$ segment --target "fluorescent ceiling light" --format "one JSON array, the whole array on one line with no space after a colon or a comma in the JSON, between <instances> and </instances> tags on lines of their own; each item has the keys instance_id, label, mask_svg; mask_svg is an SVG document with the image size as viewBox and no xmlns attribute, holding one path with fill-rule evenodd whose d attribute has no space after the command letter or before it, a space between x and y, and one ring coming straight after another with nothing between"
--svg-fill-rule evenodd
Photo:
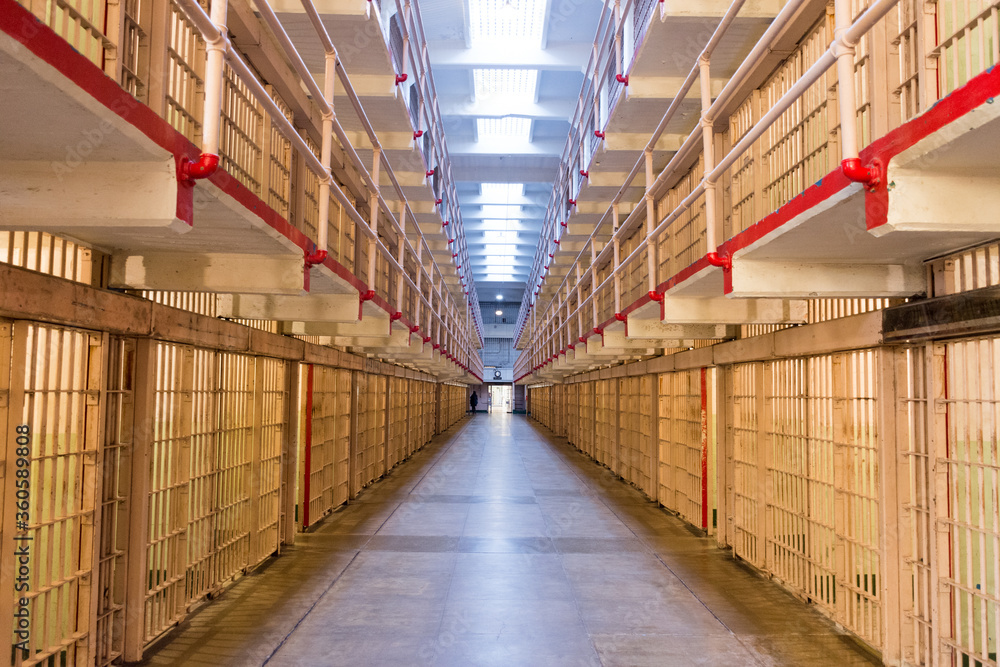
<instances>
[{"instance_id":1,"label":"fluorescent ceiling light","mask_svg":"<svg viewBox=\"0 0 1000 667\"><path fill-rule=\"evenodd\" d=\"M504 266L513 267L515 263L515 258L512 256L487 256L485 259L488 269L486 270L490 270L495 266Z\"/></svg>"},{"instance_id":2,"label":"fluorescent ceiling light","mask_svg":"<svg viewBox=\"0 0 1000 667\"><path fill-rule=\"evenodd\" d=\"M513 198L524 196L524 183L480 183L481 194L494 202L507 201Z\"/></svg>"},{"instance_id":3,"label":"fluorescent ceiling light","mask_svg":"<svg viewBox=\"0 0 1000 667\"><path fill-rule=\"evenodd\" d=\"M503 299L503 295L501 294L497 294L496 296L496 300L498 301L502 301Z\"/></svg>"},{"instance_id":4,"label":"fluorescent ceiling light","mask_svg":"<svg viewBox=\"0 0 1000 667\"><path fill-rule=\"evenodd\" d=\"M516 41L522 46L541 48L544 23L544 13L547 4L546 0L469 0L470 37L473 46L483 42L503 40L507 42Z\"/></svg>"},{"instance_id":5,"label":"fluorescent ceiling light","mask_svg":"<svg viewBox=\"0 0 1000 667\"><path fill-rule=\"evenodd\" d=\"M510 282L514 281L513 275L509 273L502 274L498 273L487 273L484 279L487 282Z\"/></svg>"},{"instance_id":6,"label":"fluorescent ceiling light","mask_svg":"<svg viewBox=\"0 0 1000 667\"><path fill-rule=\"evenodd\" d=\"M538 70L518 69L474 69L473 73L475 96L476 100L486 102L500 98L505 101L523 101L534 102L537 90L538 76Z\"/></svg>"},{"instance_id":7,"label":"fluorescent ceiling light","mask_svg":"<svg viewBox=\"0 0 1000 667\"><path fill-rule=\"evenodd\" d=\"M497 316L501 316L503 315L503 311L499 309L495 311L495 315Z\"/></svg>"},{"instance_id":8,"label":"fluorescent ceiling light","mask_svg":"<svg viewBox=\"0 0 1000 667\"><path fill-rule=\"evenodd\" d=\"M505 117L503 118L480 118L476 119L479 140L518 140L526 142L530 139L531 120L524 118Z\"/></svg>"}]
</instances>

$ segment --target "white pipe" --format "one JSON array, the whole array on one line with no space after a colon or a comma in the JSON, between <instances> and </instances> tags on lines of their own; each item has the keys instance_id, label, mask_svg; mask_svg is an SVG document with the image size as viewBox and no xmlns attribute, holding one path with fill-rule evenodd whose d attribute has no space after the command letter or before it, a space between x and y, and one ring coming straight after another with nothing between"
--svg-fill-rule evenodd
<instances>
[{"instance_id":1,"label":"white pipe","mask_svg":"<svg viewBox=\"0 0 1000 667\"><path fill-rule=\"evenodd\" d=\"M329 212L330 204L330 187L332 180L330 169L332 154L332 132L334 121L334 90L337 55L328 53L325 58L324 95L323 99L328 110L322 111L322 126L321 161L327 176L321 179L319 190L319 212L318 216L317 245L320 259L324 258L328 247Z\"/></svg>"},{"instance_id":2,"label":"white pipe","mask_svg":"<svg viewBox=\"0 0 1000 667\"><path fill-rule=\"evenodd\" d=\"M227 16L228 4L227 0L213 0L211 8L211 20L218 32L218 36L206 44L207 53L204 107L203 142L203 152L213 155L219 154L224 62L228 45L227 30Z\"/></svg>"},{"instance_id":3,"label":"white pipe","mask_svg":"<svg viewBox=\"0 0 1000 667\"><path fill-rule=\"evenodd\" d=\"M834 53L837 64L839 113L840 117L840 139L843 159L858 158L856 122L855 73L854 65L855 45L842 42L845 34L851 25L850 4L844 0L835 0L835 30Z\"/></svg>"},{"instance_id":4,"label":"white pipe","mask_svg":"<svg viewBox=\"0 0 1000 667\"><path fill-rule=\"evenodd\" d=\"M702 131L703 147L704 174L710 173L714 167L714 123L708 115L712 101L711 95L710 62L708 57L703 56L699 61L702 114L700 122ZM720 262L717 250L718 245L716 234L716 203L715 182L705 181L706 242L706 255L713 266L724 265Z\"/></svg>"}]
</instances>

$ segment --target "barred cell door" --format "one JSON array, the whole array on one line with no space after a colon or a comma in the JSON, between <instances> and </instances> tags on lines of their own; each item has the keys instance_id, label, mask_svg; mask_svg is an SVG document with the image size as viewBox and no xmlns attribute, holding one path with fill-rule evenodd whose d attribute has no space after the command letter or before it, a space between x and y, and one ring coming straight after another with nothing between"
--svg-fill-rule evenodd
<instances>
[{"instance_id":1,"label":"barred cell door","mask_svg":"<svg viewBox=\"0 0 1000 667\"><path fill-rule=\"evenodd\" d=\"M97 575L99 552L103 408L107 339L101 334L28 322L0 323L0 395L8 398L0 407L0 416L4 421L5 465L0 481L3 490L0 565L0 624L13 639L13 664L93 665L97 660Z\"/></svg>"}]
</instances>

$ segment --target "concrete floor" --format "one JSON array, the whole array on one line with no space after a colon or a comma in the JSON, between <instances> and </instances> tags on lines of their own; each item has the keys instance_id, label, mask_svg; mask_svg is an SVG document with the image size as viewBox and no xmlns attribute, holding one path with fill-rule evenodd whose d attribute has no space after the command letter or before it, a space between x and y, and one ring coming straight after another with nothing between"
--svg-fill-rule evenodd
<instances>
[{"instance_id":1,"label":"concrete floor","mask_svg":"<svg viewBox=\"0 0 1000 667\"><path fill-rule=\"evenodd\" d=\"M481 413L457 425L310 533L298 537L295 547L197 612L146 656L147 665L334 665L577 666L620 665L878 665L816 611L736 563L710 539L699 537L610 473L521 416Z\"/></svg>"}]
</instances>

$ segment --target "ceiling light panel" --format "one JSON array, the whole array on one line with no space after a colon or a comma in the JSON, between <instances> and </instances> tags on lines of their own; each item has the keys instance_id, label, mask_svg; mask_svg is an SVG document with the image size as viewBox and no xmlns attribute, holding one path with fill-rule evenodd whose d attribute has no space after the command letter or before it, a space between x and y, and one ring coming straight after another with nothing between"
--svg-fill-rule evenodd
<instances>
[{"instance_id":1,"label":"ceiling light panel","mask_svg":"<svg viewBox=\"0 0 1000 667\"><path fill-rule=\"evenodd\" d=\"M487 273L484 280L486 282L510 282L514 281L513 273Z\"/></svg>"},{"instance_id":2,"label":"ceiling light panel","mask_svg":"<svg viewBox=\"0 0 1000 667\"><path fill-rule=\"evenodd\" d=\"M506 117L502 118L480 118L476 120L478 136L480 141L493 139L529 141L530 137L531 120L523 118Z\"/></svg>"},{"instance_id":3,"label":"ceiling light panel","mask_svg":"<svg viewBox=\"0 0 1000 667\"><path fill-rule=\"evenodd\" d=\"M491 271L498 267L513 267L515 264L515 258L512 256L487 256L485 259L485 263L488 271Z\"/></svg>"},{"instance_id":4,"label":"ceiling light panel","mask_svg":"<svg viewBox=\"0 0 1000 667\"><path fill-rule=\"evenodd\" d=\"M469 0L470 37L473 45L499 40L516 41L519 45L541 48L546 0Z\"/></svg>"},{"instance_id":5,"label":"ceiling light panel","mask_svg":"<svg viewBox=\"0 0 1000 667\"><path fill-rule=\"evenodd\" d=\"M538 70L518 69L473 69L475 96L478 101L488 101L499 98L506 100L524 100L533 102L537 91L538 75Z\"/></svg>"}]
</instances>

